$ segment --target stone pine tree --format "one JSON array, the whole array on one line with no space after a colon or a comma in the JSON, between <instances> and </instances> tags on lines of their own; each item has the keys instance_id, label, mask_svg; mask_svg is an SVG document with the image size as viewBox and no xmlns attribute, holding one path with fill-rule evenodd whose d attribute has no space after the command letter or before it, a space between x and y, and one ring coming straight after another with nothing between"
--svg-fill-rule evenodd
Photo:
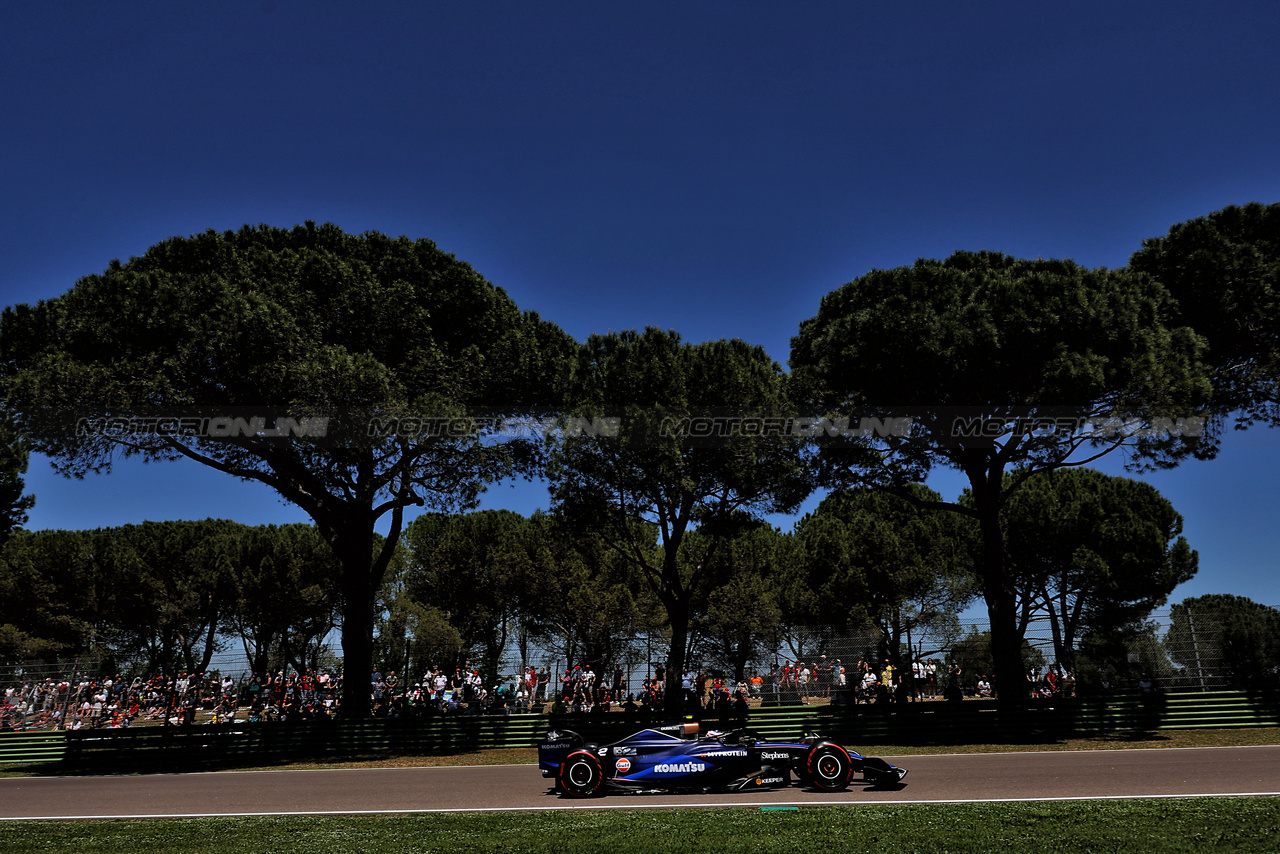
<instances>
[{"instance_id":1,"label":"stone pine tree","mask_svg":"<svg viewBox=\"0 0 1280 854\"><path fill-rule=\"evenodd\" d=\"M422 514L410 524L404 535L407 568L404 577L405 590L421 604L435 606L449 615L449 623L457 628L467 656L475 658L487 686L501 678L500 662L519 631L521 612L534 604L536 580L550 559L544 544L530 520L509 510L481 510L463 514Z\"/></svg>"},{"instance_id":2,"label":"stone pine tree","mask_svg":"<svg viewBox=\"0 0 1280 854\"><path fill-rule=\"evenodd\" d=\"M1240 596L1225 594L1212 594L1187 599L1173 607L1170 627L1164 642L1173 661L1184 668L1183 675L1194 685L1201 687L1225 684L1230 688L1275 691L1280 680L1280 610Z\"/></svg>"},{"instance_id":3,"label":"stone pine tree","mask_svg":"<svg viewBox=\"0 0 1280 854\"><path fill-rule=\"evenodd\" d=\"M682 711L680 676L686 665L692 617L705 606L719 549L740 530L744 521L770 512L793 512L809 488L798 443L781 434L753 431L752 426L788 412L783 371L760 348L735 339L687 344L675 332L652 329L592 336L577 353L571 385L574 407L585 417L613 413L619 424L616 437L566 436L553 455L550 471L556 508L564 517L600 534L631 563L662 606L670 632L666 693L669 713Z\"/></svg>"},{"instance_id":4,"label":"stone pine tree","mask_svg":"<svg viewBox=\"0 0 1280 854\"><path fill-rule=\"evenodd\" d=\"M1023 627L1034 614L1048 617L1057 662L1072 672L1076 671L1075 648L1085 632L1103 635L1140 624L1180 584L1193 578L1198 568L1198 556L1182 535L1183 521L1170 502L1148 483L1084 468L1067 468L1028 479L1006 504L1003 517L1009 562L1019 590L1019 624Z\"/></svg>"},{"instance_id":5,"label":"stone pine tree","mask_svg":"<svg viewBox=\"0 0 1280 854\"><path fill-rule=\"evenodd\" d=\"M537 462L532 443L485 441L472 416L504 417L532 405L556 401L559 365L575 345L561 330L515 305L506 293L428 240L347 234L335 226L309 223L288 230L264 226L166 239L140 256L80 280L62 297L5 309L0 332L5 399L23 434L71 477L109 467L114 454L139 455L149 460L190 459L237 478L264 483L307 513L340 562L343 662L349 685L359 686L371 668L375 598L409 509L422 506L468 507L486 483ZM350 691L343 700L348 715L367 713L371 699L365 691ZM382 523L388 535L375 542L375 526Z\"/></svg>"},{"instance_id":6,"label":"stone pine tree","mask_svg":"<svg viewBox=\"0 0 1280 854\"><path fill-rule=\"evenodd\" d=\"M795 525L810 586L817 594L818 616L848 631L870 624L880 630L883 649L899 672L909 672L911 660L902 661L903 641L921 642L934 634L945 634L956 621L956 615L975 598L972 568L977 532L971 520L958 514L937 513L927 508L941 501L941 495L920 484L908 484L902 491L909 499L881 490L862 488L834 491Z\"/></svg>"},{"instance_id":7,"label":"stone pine tree","mask_svg":"<svg viewBox=\"0 0 1280 854\"><path fill-rule=\"evenodd\" d=\"M1209 392L1207 373L1199 358L1203 343L1190 329L1171 325L1172 303L1166 291L1149 277L1125 270L1087 269L1067 260L1020 260L994 252L959 252L942 261L923 259L908 267L873 271L829 293L792 341L791 366L801 399L820 414L875 417L877 424L901 415L905 429L861 435L852 430L827 439L819 461L822 479L829 484L868 484L900 489L938 465L958 470L967 479L973 502L938 501L926 505L969 515L977 522L982 546L976 569L990 620L997 687L1004 702L1019 703L1024 695L1016 584L1005 555L1001 508L1026 477L1126 447L1156 464L1170 464L1194 448L1211 449L1211 436L1197 435L1200 422L1189 419Z\"/></svg>"},{"instance_id":8,"label":"stone pine tree","mask_svg":"<svg viewBox=\"0 0 1280 854\"><path fill-rule=\"evenodd\" d=\"M695 625L710 662L725 669L735 683L746 682L748 664L761 659L774 649L783 629L785 595L801 571L794 538L766 523L747 526L721 546L718 552L717 582L708 599L705 611L696 618Z\"/></svg>"}]
</instances>

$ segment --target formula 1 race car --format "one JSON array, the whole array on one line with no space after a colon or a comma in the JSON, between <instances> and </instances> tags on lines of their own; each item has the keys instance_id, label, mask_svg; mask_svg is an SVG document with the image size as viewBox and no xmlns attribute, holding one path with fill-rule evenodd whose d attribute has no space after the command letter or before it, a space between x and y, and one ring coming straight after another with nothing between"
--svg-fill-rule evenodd
<instances>
[{"instance_id":1,"label":"formula 1 race car","mask_svg":"<svg viewBox=\"0 0 1280 854\"><path fill-rule=\"evenodd\" d=\"M801 783L822 791L837 792L846 789L858 774L865 785L884 788L897 787L908 772L878 758L864 757L818 735L808 735L799 742L763 741L747 730L699 734L699 724L689 723L646 729L608 745L587 744L581 735L568 730L550 731L539 747L539 765L542 776L555 779L555 790L565 797L582 798L614 792L663 792L783 788L790 785L793 776Z\"/></svg>"}]
</instances>

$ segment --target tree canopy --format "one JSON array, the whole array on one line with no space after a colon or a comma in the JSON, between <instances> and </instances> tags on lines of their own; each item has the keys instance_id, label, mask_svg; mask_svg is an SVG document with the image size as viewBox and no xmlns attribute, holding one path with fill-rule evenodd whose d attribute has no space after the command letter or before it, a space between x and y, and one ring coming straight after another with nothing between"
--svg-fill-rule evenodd
<instances>
[{"instance_id":1,"label":"tree canopy","mask_svg":"<svg viewBox=\"0 0 1280 854\"><path fill-rule=\"evenodd\" d=\"M499 675L499 661L510 640L517 635L523 615L534 610L542 578L554 571L546 544L532 520L507 510L483 510L459 515L425 514L412 521L405 534L406 565L404 589L415 602L444 611L459 633L463 651L478 653L486 680Z\"/></svg>"},{"instance_id":2,"label":"tree canopy","mask_svg":"<svg viewBox=\"0 0 1280 854\"><path fill-rule=\"evenodd\" d=\"M1280 610L1240 596L1224 594L1211 594L1187 599L1174 606L1171 624L1166 640L1172 659L1185 668L1187 679L1193 683L1207 679L1222 680L1230 687L1276 689L1280 674Z\"/></svg>"},{"instance_id":3,"label":"tree canopy","mask_svg":"<svg viewBox=\"0 0 1280 854\"><path fill-rule=\"evenodd\" d=\"M1027 479L1009 499L1003 511L1010 566L1019 591L1021 625L1034 614L1049 617L1057 661L1074 673L1076 643L1085 632L1103 633L1119 631L1138 624L1180 584L1191 579L1198 569L1198 557L1181 534L1183 521L1170 502L1149 484L1084 468L1058 470Z\"/></svg>"},{"instance_id":4,"label":"tree canopy","mask_svg":"<svg viewBox=\"0 0 1280 854\"><path fill-rule=\"evenodd\" d=\"M1142 248L1131 257L1129 267L1159 280L1176 299L1179 321L1192 327L1209 342L1206 358L1213 369L1214 405L1219 414L1238 413L1246 424L1257 420L1273 426L1280 424L1280 202L1265 206L1257 202L1231 207L1173 226L1165 236L1143 240Z\"/></svg>"},{"instance_id":5,"label":"tree canopy","mask_svg":"<svg viewBox=\"0 0 1280 854\"><path fill-rule=\"evenodd\" d=\"M748 679L747 664L776 649L784 624L787 591L797 580L800 570L794 538L765 523L746 526L720 546L716 556L716 581L706 601L705 610L694 618L693 627L706 663L730 673L735 683Z\"/></svg>"},{"instance_id":6,"label":"tree canopy","mask_svg":"<svg viewBox=\"0 0 1280 854\"><path fill-rule=\"evenodd\" d=\"M876 626L884 639L878 656L891 658L895 666L901 667L900 651L903 641L924 642L928 636L946 635L954 626L954 615L965 608L976 595L973 562L977 544L976 529L971 520L958 514L940 514L927 508L941 501L941 495L919 483L904 488L914 501L883 491L861 488L833 492L796 524L796 533L811 586L816 595L814 616L821 622L852 629L869 623Z\"/></svg>"},{"instance_id":7,"label":"tree canopy","mask_svg":"<svg viewBox=\"0 0 1280 854\"><path fill-rule=\"evenodd\" d=\"M87 655L113 669L131 665L146 672L204 671L230 635L239 634L254 673L263 674L270 663L297 666L334 625L336 559L312 526L300 524L252 527L226 520L208 519L196 521L163 521L78 531L46 530L18 533L0 548L0 662Z\"/></svg>"}]
</instances>

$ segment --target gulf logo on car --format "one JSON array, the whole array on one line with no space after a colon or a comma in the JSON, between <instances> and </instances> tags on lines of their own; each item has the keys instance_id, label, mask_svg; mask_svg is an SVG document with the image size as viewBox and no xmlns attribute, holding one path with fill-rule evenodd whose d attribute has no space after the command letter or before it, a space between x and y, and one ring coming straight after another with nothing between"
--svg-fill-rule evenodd
<instances>
[{"instance_id":1,"label":"gulf logo on car","mask_svg":"<svg viewBox=\"0 0 1280 854\"><path fill-rule=\"evenodd\" d=\"M631 761L626 758L617 758L615 766L618 774L625 774L631 769Z\"/></svg>"}]
</instances>

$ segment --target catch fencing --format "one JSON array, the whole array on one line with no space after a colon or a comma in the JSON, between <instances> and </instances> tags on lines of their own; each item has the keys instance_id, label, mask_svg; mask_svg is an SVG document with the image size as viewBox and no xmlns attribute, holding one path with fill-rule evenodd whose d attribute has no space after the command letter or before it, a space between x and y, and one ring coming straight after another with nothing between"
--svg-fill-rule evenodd
<instances>
[{"instance_id":1,"label":"catch fencing","mask_svg":"<svg viewBox=\"0 0 1280 854\"><path fill-rule=\"evenodd\" d=\"M1201 692L1260 687L1280 688L1280 673L1266 661L1234 648L1213 614L1197 613L1189 609L1163 609L1152 612L1143 622L1103 637L1086 635L1070 649L1070 661L1060 660L1052 623L1047 617L1033 617L1026 625L1024 655L1031 678L1042 681L1052 667L1059 676L1070 669L1072 680L1100 692L1146 688ZM958 663L964 671L959 679L970 694L981 676L991 674L988 622L980 619L966 619L944 628L901 632L896 652L886 634L874 629L855 634L841 634L819 628L794 631L752 661L749 669L769 674L801 662L810 667L846 668L846 679L853 680L858 663L864 662L879 675L888 657L901 669L916 661L926 662L926 679L918 686L921 693L941 692L949 664Z\"/></svg>"},{"instance_id":2,"label":"catch fencing","mask_svg":"<svg viewBox=\"0 0 1280 854\"><path fill-rule=\"evenodd\" d=\"M1101 651L1079 643L1073 651L1080 681L1099 691L1138 689L1146 680L1160 690L1215 691L1280 685L1277 672L1232 652L1212 616L1183 610L1176 620L1173 608L1153 611L1141 625ZM852 634L821 627L793 629L769 643L759 643L745 665L744 681L759 673L768 685L783 667L801 662L824 673L814 678L810 689L822 697L837 688L840 668L844 667L846 683L852 684L859 661L865 660L878 674L888 656L902 669L916 660L932 663L935 676L913 687L926 696L939 691L949 663L963 658L965 690L972 694L979 676L989 672L989 652L982 653L989 626L984 620L967 618L936 628L903 632L894 651L884 633L874 629ZM29 725L33 714L66 708L79 699L81 685L109 677L92 658L0 665L1 715L12 719L19 707ZM623 668L623 695L637 691L665 655L667 640L661 636L640 634L622 649L617 662L594 662L597 673L612 682L614 664ZM554 650L533 646L524 662L511 652L502 657L496 680L509 685L530 666L546 670L554 684L570 662ZM1028 665L1042 678L1051 666L1065 667L1057 655L1050 621L1033 618L1026 631ZM694 638L689 657L689 666L734 688L735 666L709 652L712 643ZM251 675L245 656L226 653L214 657L209 671L246 683ZM404 674L401 687L420 682L426 674ZM45 685L69 685L50 701ZM332 643L324 654L336 660L341 650ZM155 675L135 673L126 668L124 677Z\"/></svg>"}]
</instances>

